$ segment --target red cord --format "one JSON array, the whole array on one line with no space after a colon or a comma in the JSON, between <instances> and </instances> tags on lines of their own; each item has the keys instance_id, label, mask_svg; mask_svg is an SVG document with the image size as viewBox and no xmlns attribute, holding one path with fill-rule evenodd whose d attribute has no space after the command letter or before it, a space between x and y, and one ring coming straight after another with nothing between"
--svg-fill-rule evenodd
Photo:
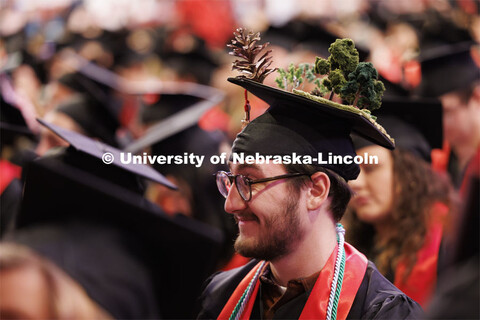
<instances>
[{"instance_id":1,"label":"red cord","mask_svg":"<svg viewBox=\"0 0 480 320\"><path fill-rule=\"evenodd\" d=\"M248 122L250 121L250 113L251 107L249 103L247 92L246 88L244 93L245 97L245 103L244 107L245 113L245 121Z\"/></svg>"}]
</instances>

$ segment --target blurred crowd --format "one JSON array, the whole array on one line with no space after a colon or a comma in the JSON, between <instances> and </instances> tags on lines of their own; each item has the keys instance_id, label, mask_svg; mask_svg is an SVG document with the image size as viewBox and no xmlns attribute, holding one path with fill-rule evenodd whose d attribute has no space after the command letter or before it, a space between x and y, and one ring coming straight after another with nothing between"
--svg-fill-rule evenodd
<instances>
[{"instance_id":1,"label":"blurred crowd","mask_svg":"<svg viewBox=\"0 0 480 320\"><path fill-rule=\"evenodd\" d=\"M329 45L338 38L353 38L362 61L372 61L386 87L384 108L409 115L422 138L412 134L410 127L391 135L399 141L395 152L355 142L358 152L378 153L384 161L378 168L362 167L361 177L350 185L356 195L345 218L348 239L371 259L388 279L428 310L432 304L431 317L467 318L478 314L479 175L480 119L480 4L477 0L316 1L274 0L101 0L0 0L0 91L1 95L0 222L0 318L190 318L195 316L195 298L200 292L202 281L212 272L236 267L249 260L234 253L233 242L238 232L234 219L223 211L224 200L218 192L213 174L228 167L206 161L200 169L188 164L154 165L153 169L179 189L141 169L148 181L137 179L137 172L104 171L98 156L85 159L77 152L95 147L95 140L121 150L159 155L202 154L208 158L229 151L233 139L241 129L246 91L225 81L238 74L230 70L233 59L226 48L238 26L261 33L261 43L269 41L275 68L287 68L290 63L314 63L316 55L327 58ZM269 105L250 94L251 118L261 115ZM452 279L451 272L463 275L462 288L441 280L445 277ZM90 138L82 145L76 136L65 136L59 127ZM444 55L452 55L453 65L435 59ZM366 196L378 199L377 205L364 206ZM434 92L448 82L453 82L456 87ZM271 75L264 83L273 86L276 75ZM53 128L43 126L35 119L42 119Z\"/></svg>"}]
</instances>

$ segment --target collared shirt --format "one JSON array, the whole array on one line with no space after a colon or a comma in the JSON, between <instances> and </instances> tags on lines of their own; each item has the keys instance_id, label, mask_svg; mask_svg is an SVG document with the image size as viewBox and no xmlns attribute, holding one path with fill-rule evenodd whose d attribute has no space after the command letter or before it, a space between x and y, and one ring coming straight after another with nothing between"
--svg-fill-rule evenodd
<instances>
[{"instance_id":1,"label":"collared shirt","mask_svg":"<svg viewBox=\"0 0 480 320\"><path fill-rule=\"evenodd\" d=\"M276 311L282 306L293 299L306 292L310 292L312 290L319 275L320 271L317 272L305 278L294 279L289 281L286 287L280 286L274 282L272 273L269 264L261 276L260 276L263 307L263 319L272 319Z\"/></svg>"}]
</instances>

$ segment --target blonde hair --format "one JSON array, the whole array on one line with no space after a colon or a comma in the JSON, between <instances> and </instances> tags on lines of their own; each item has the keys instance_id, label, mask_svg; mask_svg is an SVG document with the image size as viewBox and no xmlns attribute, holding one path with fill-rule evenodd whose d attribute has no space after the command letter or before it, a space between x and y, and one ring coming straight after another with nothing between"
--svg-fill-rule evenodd
<instances>
[{"instance_id":1,"label":"blonde hair","mask_svg":"<svg viewBox=\"0 0 480 320\"><path fill-rule=\"evenodd\" d=\"M2 243L0 246L0 273L13 270L20 270L26 268L32 268L38 271L45 281L47 288L46 292L47 296L49 315L50 319L68 320L73 319L114 319L110 315L91 299L82 287L62 270L48 260L42 257L27 247L22 245L11 243Z\"/></svg>"}]
</instances>

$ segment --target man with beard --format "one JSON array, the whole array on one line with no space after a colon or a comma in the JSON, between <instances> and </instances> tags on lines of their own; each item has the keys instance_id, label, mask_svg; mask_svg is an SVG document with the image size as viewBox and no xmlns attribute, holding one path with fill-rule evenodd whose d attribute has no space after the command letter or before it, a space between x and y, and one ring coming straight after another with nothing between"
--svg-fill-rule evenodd
<instances>
[{"instance_id":1,"label":"man with beard","mask_svg":"<svg viewBox=\"0 0 480 320\"><path fill-rule=\"evenodd\" d=\"M244 78L232 78L228 80L241 86L272 106L265 113L248 124L237 136L232 148L232 154L273 156L302 155L318 159L319 153L339 155L348 160L341 163L287 163L237 163L232 155L229 162L230 172L218 172L216 176L220 193L226 198L225 210L234 216L240 229L234 246L241 255L253 258L251 262L240 268L216 274L207 280L205 290L199 300L201 309L198 319L371 319L376 318L401 319L421 317L421 307L400 291L381 275L372 263L353 247L344 242L344 229L339 222L352 195L346 181L356 179L360 167L351 160L356 156L350 136L352 131L386 148L393 149L393 142L381 127L357 113L343 110Z\"/></svg>"}]
</instances>

